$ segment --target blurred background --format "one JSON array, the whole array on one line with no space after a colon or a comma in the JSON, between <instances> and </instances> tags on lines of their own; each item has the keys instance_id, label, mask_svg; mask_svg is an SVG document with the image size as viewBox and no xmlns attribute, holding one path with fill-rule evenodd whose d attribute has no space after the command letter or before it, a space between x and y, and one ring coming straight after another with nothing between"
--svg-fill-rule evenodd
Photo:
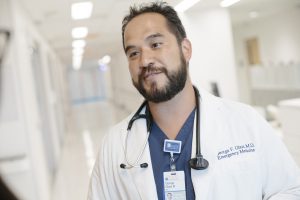
<instances>
[{"instance_id":1,"label":"blurred background","mask_svg":"<svg viewBox=\"0 0 300 200\"><path fill-rule=\"evenodd\" d=\"M143 1L123 0L94 0L88 1L68 0L0 0L0 53L1 75L0 132L0 175L20 198L26 200L86 200L89 178L99 146L99 142L110 126L119 121L138 107L142 99L132 86L125 55L122 48L121 35L121 22L129 6ZM187 1L169 0L179 13L193 46L193 53L190 69L192 81L214 94L229 99L252 105L270 124L285 143L298 164L300 163L300 0L191 0Z\"/></svg>"}]
</instances>

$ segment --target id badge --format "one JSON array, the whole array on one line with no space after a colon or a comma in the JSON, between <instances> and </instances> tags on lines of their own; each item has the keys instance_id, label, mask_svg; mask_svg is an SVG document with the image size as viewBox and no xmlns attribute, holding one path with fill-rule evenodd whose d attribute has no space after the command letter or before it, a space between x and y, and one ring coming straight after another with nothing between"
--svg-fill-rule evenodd
<instances>
[{"instance_id":1,"label":"id badge","mask_svg":"<svg viewBox=\"0 0 300 200\"><path fill-rule=\"evenodd\" d=\"M164 152L168 152L174 154L172 153L177 153L177 154L181 152L181 143L183 142L176 140L171 140L165 139L164 142Z\"/></svg>"},{"instance_id":2,"label":"id badge","mask_svg":"<svg viewBox=\"0 0 300 200\"><path fill-rule=\"evenodd\" d=\"M170 172L164 172L163 177L164 175L164 200L186 200L185 178L185 176L184 171L172 171Z\"/></svg>"}]
</instances>

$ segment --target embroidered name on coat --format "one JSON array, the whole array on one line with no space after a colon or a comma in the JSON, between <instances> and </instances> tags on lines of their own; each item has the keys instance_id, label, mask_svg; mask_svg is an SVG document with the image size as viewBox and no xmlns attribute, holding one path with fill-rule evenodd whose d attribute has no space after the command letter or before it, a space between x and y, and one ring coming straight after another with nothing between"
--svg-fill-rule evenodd
<instances>
[{"instance_id":1,"label":"embroidered name on coat","mask_svg":"<svg viewBox=\"0 0 300 200\"><path fill-rule=\"evenodd\" d=\"M255 152L255 145L253 143L250 143L246 144L233 146L219 152L217 156L218 160L223 160L221 159L229 158L240 155L241 154Z\"/></svg>"}]
</instances>

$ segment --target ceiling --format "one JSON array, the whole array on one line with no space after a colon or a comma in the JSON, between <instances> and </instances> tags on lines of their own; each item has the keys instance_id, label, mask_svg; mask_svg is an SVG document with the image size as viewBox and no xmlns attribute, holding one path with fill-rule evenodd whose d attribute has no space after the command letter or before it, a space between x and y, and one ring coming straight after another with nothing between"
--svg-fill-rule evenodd
<instances>
[{"instance_id":1,"label":"ceiling","mask_svg":"<svg viewBox=\"0 0 300 200\"><path fill-rule=\"evenodd\" d=\"M127 12L129 6L143 1L135 0L91 0L94 5L93 12L91 18L86 20L73 21L71 18L71 3L80 2L79 0L19 0L22 5L34 22L41 33L48 41L66 65L70 66L72 62L72 40L71 32L72 28L80 26L88 26L89 33L86 39L87 44L84 53L83 62L88 61L96 61L107 54L112 55L122 49L121 38L121 23L122 19ZM300 0L242 0L230 8L230 12L233 24L243 23L250 20L248 12L255 11L259 12L259 17L262 17L273 14L282 10L300 5ZM202 0L188 11L200 11L204 9L208 9L214 7L218 7L221 0ZM173 6L177 5L182 0L167 0L167 2Z\"/></svg>"}]
</instances>

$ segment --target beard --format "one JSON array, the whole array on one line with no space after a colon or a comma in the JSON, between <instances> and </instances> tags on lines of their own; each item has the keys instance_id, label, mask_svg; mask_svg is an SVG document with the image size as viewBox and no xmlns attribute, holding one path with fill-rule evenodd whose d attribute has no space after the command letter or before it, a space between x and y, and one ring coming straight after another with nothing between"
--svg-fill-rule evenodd
<instances>
[{"instance_id":1,"label":"beard","mask_svg":"<svg viewBox=\"0 0 300 200\"><path fill-rule=\"evenodd\" d=\"M159 67L149 66L143 69L142 73L140 74L138 78L138 82L134 82L132 79L133 84L135 87L144 98L148 101L150 101L155 103L159 103L167 101L171 99L183 89L185 85L187 78L187 65L183 57L183 55L181 55L180 62L181 60L180 65L178 70L170 72L164 67ZM156 72L158 71L164 73L167 78L167 82L166 82L165 86L159 89L156 82L155 81L151 83L150 88L148 91L144 86L144 77L145 73L152 72Z\"/></svg>"}]
</instances>

